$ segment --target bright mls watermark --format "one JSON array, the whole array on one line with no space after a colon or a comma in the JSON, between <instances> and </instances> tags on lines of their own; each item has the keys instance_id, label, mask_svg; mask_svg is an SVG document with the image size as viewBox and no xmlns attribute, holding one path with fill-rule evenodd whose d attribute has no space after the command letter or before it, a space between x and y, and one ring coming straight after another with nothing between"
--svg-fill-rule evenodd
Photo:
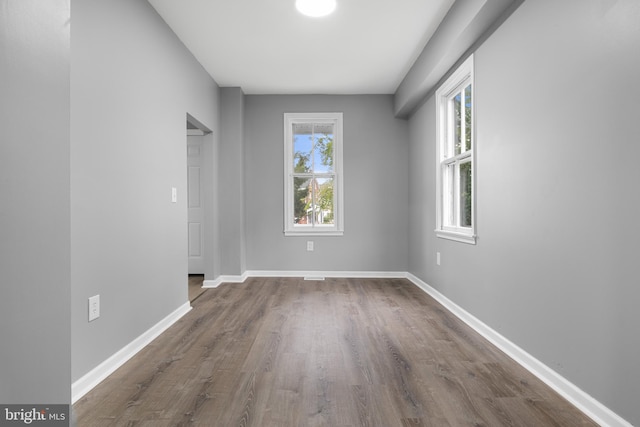
<instances>
[{"instance_id":1,"label":"bright mls watermark","mask_svg":"<svg viewBox=\"0 0 640 427\"><path fill-rule=\"evenodd\" d=\"M70 409L69 405L59 404L61 405L0 405L0 427L9 426L28 425L53 427L60 426L69 426L70 422Z\"/></svg>"}]
</instances>

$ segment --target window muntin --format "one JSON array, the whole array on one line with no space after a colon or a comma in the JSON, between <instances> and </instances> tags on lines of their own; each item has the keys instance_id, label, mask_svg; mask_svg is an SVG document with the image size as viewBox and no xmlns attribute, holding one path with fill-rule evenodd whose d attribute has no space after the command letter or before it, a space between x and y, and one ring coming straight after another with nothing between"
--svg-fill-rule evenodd
<instances>
[{"instance_id":1,"label":"window muntin","mask_svg":"<svg viewBox=\"0 0 640 427\"><path fill-rule=\"evenodd\" d=\"M436 92L437 136L437 223L436 232L439 237L475 244L475 208L474 171L473 72L473 57L470 57L458 68Z\"/></svg>"},{"instance_id":2,"label":"window muntin","mask_svg":"<svg viewBox=\"0 0 640 427\"><path fill-rule=\"evenodd\" d=\"M342 192L341 183L342 139L342 113L286 113L285 121L285 235L297 235L320 234L341 235L343 231L342 222Z\"/></svg>"}]
</instances>

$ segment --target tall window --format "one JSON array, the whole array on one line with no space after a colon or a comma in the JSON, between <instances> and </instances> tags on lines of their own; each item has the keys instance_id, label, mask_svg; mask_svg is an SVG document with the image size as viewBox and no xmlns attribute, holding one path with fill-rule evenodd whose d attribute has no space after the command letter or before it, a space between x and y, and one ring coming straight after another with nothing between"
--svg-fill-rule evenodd
<instances>
[{"instance_id":1,"label":"tall window","mask_svg":"<svg viewBox=\"0 0 640 427\"><path fill-rule=\"evenodd\" d=\"M475 175L474 150L473 67L473 56L471 56L456 70L436 92L437 136L437 223L436 234L440 237L475 244L475 198L474 179Z\"/></svg>"},{"instance_id":2,"label":"tall window","mask_svg":"<svg viewBox=\"0 0 640 427\"><path fill-rule=\"evenodd\" d=\"M336 235L343 235L342 170L342 113L284 113L285 155L285 220L284 229L285 235L309 235L313 234Z\"/></svg>"}]
</instances>

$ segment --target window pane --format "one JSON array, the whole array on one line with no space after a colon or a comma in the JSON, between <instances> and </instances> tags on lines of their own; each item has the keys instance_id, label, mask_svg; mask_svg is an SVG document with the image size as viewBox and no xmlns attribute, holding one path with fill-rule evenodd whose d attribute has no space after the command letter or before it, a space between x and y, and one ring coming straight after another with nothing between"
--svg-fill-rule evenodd
<instances>
[{"instance_id":1,"label":"window pane","mask_svg":"<svg viewBox=\"0 0 640 427\"><path fill-rule=\"evenodd\" d=\"M464 108L465 114L465 151L471 150L471 139L472 131L471 133L472 125L472 113L471 85L468 85L465 90L465 104Z\"/></svg>"},{"instance_id":2,"label":"window pane","mask_svg":"<svg viewBox=\"0 0 640 427\"><path fill-rule=\"evenodd\" d=\"M294 173L299 173L310 172L312 169L312 161L311 157L312 147L312 138L313 124L305 124L293 123L293 154L294 158L293 161Z\"/></svg>"},{"instance_id":3,"label":"window pane","mask_svg":"<svg viewBox=\"0 0 640 427\"><path fill-rule=\"evenodd\" d=\"M334 124L332 123L316 123L314 126L314 133L320 135L331 135L333 134Z\"/></svg>"},{"instance_id":4,"label":"window pane","mask_svg":"<svg viewBox=\"0 0 640 427\"><path fill-rule=\"evenodd\" d=\"M294 177L293 180L294 183L293 202L294 209L293 216L294 214L293 223L297 225L311 224L311 218L308 217L307 213L312 203L312 195L310 191L311 186L310 185L311 181L310 178L304 177Z\"/></svg>"},{"instance_id":5,"label":"window pane","mask_svg":"<svg viewBox=\"0 0 640 427\"><path fill-rule=\"evenodd\" d=\"M322 125L316 125L314 136L314 171L323 173L326 172L332 172L334 165L334 149L333 124L324 124Z\"/></svg>"},{"instance_id":6,"label":"window pane","mask_svg":"<svg viewBox=\"0 0 640 427\"><path fill-rule=\"evenodd\" d=\"M460 226L465 227L472 227L472 185L471 162L467 162L460 165L460 198L459 202L460 208Z\"/></svg>"},{"instance_id":7,"label":"window pane","mask_svg":"<svg viewBox=\"0 0 640 427\"><path fill-rule=\"evenodd\" d=\"M443 202L443 224L449 226L454 226L455 222L453 214L454 212L454 204L455 196L454 198L455 164L443 165L443 191L442 195L443 199L442 204Z\"/></svg>"},{"instance_id":8,"label":"window pane","mask_svg":"<svg viewBox=\"0 0 640 427\"><path fill-rule=\"evenodd\" d=\"M459 93L452 99L453 105L454 135L454 139L453 141L454 145L454 149L455 155L460 154L461 150L462 125L461 114L461 93Z\"/></svg>"},{"instance_id":9,"label":"window pane","mask_svg":"<svg viewBox=\"0 0 640 427\"><path fill-rule=\"evenodd\" d=\"M314 189L316 193L314 198L315 202L314 210L315 214L314 219L314 223L320 225L334 225L334 178L317 178L315 181Z\"/></svg>"}]
</instances>

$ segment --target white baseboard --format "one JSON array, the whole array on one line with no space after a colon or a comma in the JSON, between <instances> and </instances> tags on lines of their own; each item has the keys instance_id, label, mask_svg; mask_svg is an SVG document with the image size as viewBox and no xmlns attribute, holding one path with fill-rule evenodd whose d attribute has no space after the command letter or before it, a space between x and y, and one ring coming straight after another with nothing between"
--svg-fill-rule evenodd
<instances>
[{"instance_id":1,"label":"white baseboard","mask_svg":"<svg viewBox=\"0 0 640 427\"><path fill-rule=\"evenodd\" d=\"M222 275L213 280L204 280L202 288L217 288L220 284L225 283L243 283L247 277L247 273L240 275Z\"/></svg>"},{"instance_id":2,"label":"white baseboard","mask_svg":"<svg viewBox=\"0 0 640 427\"><path fill-rule=\"evenodd\" d=\"M606 427L632 427L632 425L595 399L537 359L472 315L411 273L407 273L406 277L417 286L436 300L452 313L538 378L557 392L601 426Z\"/></svg>"},{"instance_id":3,"label":"white baseboard","mask_svg":"<svg viewBox=\"0 0 640 427\"><path fill-rule=\"evenodd\" d=\"M253 270L246 273L248 277L318 277L341 278L407 278L407 272L392 272L370 271L285 271L263 270Z\"/></svg>"},{"instance_id":4,"label":"white baseboard","mask_svg":"<svg viewBox=\"0 0 640 427\"><path fill-rule=\"evenodd\" d=\"M191 310L191 304L187 302L181 306L123 348L117 352L72 384L72 404L77 401L141 350L158 336Z\"/></svg>"},{"instance_id":5,"label":"white baseboard","mask_svg":"<svg viewBox=\"0 0 640 427\"><path fill-rule=\"evenodd\" d=\"M241 275L224 275L212 280L204 280L202 288L215 288L224 283L241 283L250 277L314 277L347 278L407 278L407 272L392 272L370 271L288 271L266 270L250 270Z\"/></svg>"}]
</instances>

